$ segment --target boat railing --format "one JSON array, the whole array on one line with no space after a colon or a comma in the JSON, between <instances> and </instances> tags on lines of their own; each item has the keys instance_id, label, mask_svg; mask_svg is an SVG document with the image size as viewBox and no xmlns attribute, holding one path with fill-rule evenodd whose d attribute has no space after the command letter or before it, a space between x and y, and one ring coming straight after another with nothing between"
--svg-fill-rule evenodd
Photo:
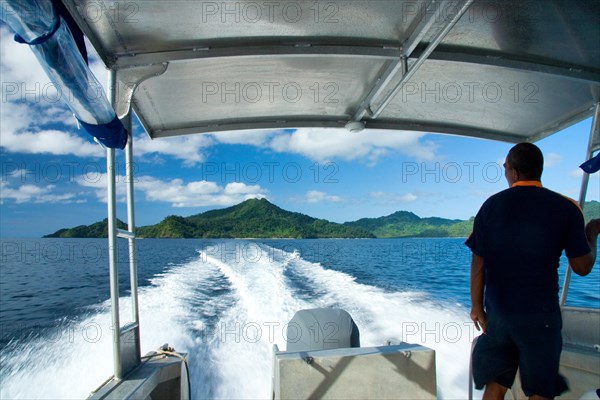
<instances>
[{"instance_id":1,"label":"boat railing","mask_svg":"<svg viewBox=\"0 0 600 400\"><path fill-rule=\"evenodd\" d=\"M113 349L114 375L116 379L121 379L141 363L141 354L137 276L137 264L135 246L135 227L133 155L133 144L131 115L128 111L122 121L129 135L125 149L125 161L127 193L127 230L118 229L116 214L116 175L115 148L106 148L107 168L108 237L111 304L111 316L113 328ZM131 306L132 322L124 326L120 326L118 269L117 256L118 250L117 241L119 237L128 240L128 255L130 271ZM116 70L111 70L109 74L108 91L110 100L113 105L117 103L116 76Z\"/></svg>"},{"instance_id":2,"label":"boat railing","mask_svg":"<svg viewBox=\"0 0 600 400\"><path fill-rule=\"evenodd\" d=\"M600 103L596 103L589 137L588 147L587 147L585 160L590 160L594 154L594 152L600 150ZM566 270L561 293L560 302L561 307L565 307L569 288L572 270L570 266ZM589 173L584 171L582 177L580 193L578 202L582 210L584 206L587 193L587 189L589 184Z\"/></svg>"}]
</instances>

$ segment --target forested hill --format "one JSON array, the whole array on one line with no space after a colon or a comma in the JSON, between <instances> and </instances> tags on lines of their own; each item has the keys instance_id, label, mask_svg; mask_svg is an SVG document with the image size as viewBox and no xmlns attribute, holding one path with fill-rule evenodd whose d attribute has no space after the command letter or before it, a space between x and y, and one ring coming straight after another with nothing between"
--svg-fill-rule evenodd
<instances>
[{"instance_id":1,"label":"forested hill","mask_svg":"<svg viewBox=\"0 0 600 400\"><path fill-rule=\"evenodd\" d=\"M284 210L264 199L249 199L237 205L225 209L213 210L187 217L175 216L169 216L159 223L155 225L139 227L136 233L138 237L145 238L374 238L372 234L364 229L331 222L323 219L318 219L299 213ZM90 237L83 226L70 229L62 229L46 237ZM107 237L106 230L93 229L96 234L102 232L102 236L94 237ZM106 220L88 227L95 227L99 224L106 224Z\"/></svg>"},{"instance_id":2,"label":"forested hill","mask_svg":"<svg viewBox=\"0 0 600 400\"><path fill-rule=\"evenodd\" d=\"M421 218L413 213L405 211L399 211L390 215L377 218L365 218L352 222L345 223L344 225L363 228L380 238L405 237L465 237L469 235L472 229L473 222L473 218L466 220L453 220L435 217Z\"/></svg>"},{"instance_id":3,"label":"forested hill","mask_svg":"<svg viewBox=\"0 0 600 400\"><path fill-rule=\"evenodd\" d=\"M596 201L591 201L589 202L585 202L583 212L585 219L586 222L590 221L591 219L595 219L600 218L600 202Z\"/></svg>"},{"instance_id":4,"label":"forested hill","mask_svg":"<svg viewBox=\"0 0 600 400\"><path fill-rule=\"evenodd\" d=\"M435 217L421 218L411 212L403 211L399 211L390 215L376 218L365 218L352 222L345 223L345 225L364 228L379 238L406 237L466 237L471 233L473 225L473 217L468 220L448 219ZM586 222L594 218L600 218L600 202L596 201L585 202L584 209L584 217Z\"/></svg>"},{"instance_id":5,"label":"forested hill","mask_svg":"<svg viewBox=\"0 0 600 400\"><path fill-rule=\"evenodd\" d=\"M472 230L473 218L466 220L454 220L435 217L421 218L411 212L399 211L387 216L376 218L365 218L342 224L335 223L322 219L318 219L299 213L284 210L264 199L251 199L231 207L207 212L187 217L169 216L156 225L139 227L136 232L138 237L149 238L357 238L426 237L467 237ZM81 226L60 230L44 237L90 238L95 237L107 237L107 219L88 226ZM585 203L584 214L587 222L593 218L600 218L600 202L593 201ZM118 220L118 227L124 229L126 224Z\"/></svg>"},{"instance_id":6,"label":"forested hill","mask_svg":"<svg viewBox=\"0 0 600 400\"><path fill-rule=\"evenodd\" d=\"M197 215L187 217L169 216L156 225L139 228L138 233L141 237L173 237L196 238L371 238L375 236L361 228L342 225L322 219L317 219L303 214L284 210L264 199L250 199L229 208L208 211Z\"/></svg>"},{"instance_id":7,"label":"forested hill","mask_svg":"<svg viewBox=\"0 0 600 400\"><path fill-rule=\"evenodd\" d=\"M52 234L44 235L45 238L104 238L108 237L108 218L90 225L82 225L71 228L66 228L60 229ZM127 225L123 222L117 219L117 228L122 229L127 229Z\"/></svg>"}]
</instances>

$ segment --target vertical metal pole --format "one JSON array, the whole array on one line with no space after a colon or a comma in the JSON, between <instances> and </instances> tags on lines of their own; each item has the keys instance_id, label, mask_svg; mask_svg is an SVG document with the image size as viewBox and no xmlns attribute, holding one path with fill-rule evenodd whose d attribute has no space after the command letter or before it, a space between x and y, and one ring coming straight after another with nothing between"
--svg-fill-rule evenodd
<instances>
[{"instance_id":1,"label":"vertical metal pole","mask_svg":"<svg viewBox=\"0 0 600 400\"><path fill-rule=\"evenodd\" d=\"M122 378L120 354L120 332L119 309L119 286L118 275L117 252L116 212L115 164L115 151L111 148L107 148L107 192L108 214L108 243L111 307L113 342L114 373L116 378Z\"/></svg>"},{"instance_id":2,"label":"vertical metal pole","mask_svg":"<svg viewBox=\"0 0 600 400\"><path fill-rule=\"evenodd\" d=\"M114 374L117 379L122 379L122 370L120 350L120 331L119 308L119 286L118 275L117 252L116 202L115 150L111 148L107 148L107 195L108 217L108 246L109 260L110 282L111 304L112 327L113 335L113 350ZM116 73L112 68L109 72L108 92L111 103L114 104L116 92Z\"/></svg>"},{"instance_id":3,"label":"vertical metal pole","mask_svg":"<svg viewBox=\"0 0 600 400\"><path fill-rule=\"evenodd\" d=\"M134 197L134 176L133 153L133 144L132 125L131 110L123 120L123 122L128 133L128 141L125 149L126 169L127 195L128 230L135 235L135 220ZM132 320L139 325L138 289L137 264L135 242L135 237L128 238L129 250L130 274L132 313Z\"/></svg>"},{"instance_id":4,"label":"vertical metal pole","mask_svg":"<svg viewBox=\"0 0 600 400\"><path fill-rule=\"evenodd\" d=\"M593 149L596 133L599 129L600 117L600 103L597 103L594 112L587 150L585 160L589 160L593 155ZM566 271L563 284L560 301L560 306L565 306L571 277L572 270L569 264ZM579 197L578 201L581 208L583 211L589 180L589 174L585 172L583 174Z\"/></svg>"}]
</instances>

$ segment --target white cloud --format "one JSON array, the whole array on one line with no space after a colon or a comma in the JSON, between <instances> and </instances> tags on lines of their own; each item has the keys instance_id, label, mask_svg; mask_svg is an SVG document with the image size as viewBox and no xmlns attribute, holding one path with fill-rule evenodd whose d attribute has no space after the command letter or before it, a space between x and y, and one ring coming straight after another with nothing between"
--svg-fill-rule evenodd
<instances>
[{"instance_id":1,"label":"white cloud","mask_svg":"<svg viewBox=\"0 0 600 400\"><path fill-rule=\"evenodd\" d=\"M584 171L580 168L575 168L577 169L573 169L568 172L569 176L581 179L584 173ZM596 177L600 176L600 172L595 172L597 173L590 174L590 177Z\"/></svg>"},{"instance_id":2,"label":"white cloud","mask_svg":"<svg viewBox=\"0 0 600 400\"><path fill-rule=\"evenodd\" d=\"M581 179L581 178L583 175L583 170L582 170L579 168L575 169L573 169L569 171L569 175L573 177Z\"/></svg>"},{"instance_id":3,"label":"white cloud","mask_svg":"<svg viewBox=\"0 0 600 400\"><path fill-rule=\"evenodd\" d=\"M66 110L53 106L44 108L34 103L20 103L4 102L0 110L0 125L1 129L0 146L9 152L18 152L32 154L76 155L82 157L100 157L105 154L104 150L97 144L89 142L79 135L56 129L45 129L44 125L48 124L53 118L60 122L66 121L73 125L73 119Z\"/></svg>"},{"instance_id":4,"label":"white cloud","mask_svg":"<svg viewBox=\"0 0 600 400\"><path fill-rule=\"evenodd\" d=\"M88 174L83 174L76 178L75 179L76 183L83 187L89 188L93 189L98 200L104 203L107 203L107 175L96 170L95 170ZM122 175L118 175L115 177L116 183L115 187L117 202L123 203L126 202L126 193L127 187L125 182L127 182L126 177ZM136 182L133 187L136 188ZM138 179L136 176L135 183Z\"/></svg>"},{"instance_id":5,"label":"white cloud","mask_svg":"<svg viewBox=\"0 0 600 400\"><path fill-rule=\"evenodd\" d=\"M562 159L562 155L555 153L547 153L544 157L544 168L550 168L559 164Z\"/></svg>"},{"instance_id":6,"label":"white cloud","mask_svg":"<svg viewBox=\"0 0 600 400\"><path fill-rule=\"evenodd\" d=\"M145 193L146 198L151 201L168 202L174 207L191 207L212 206L216 205L223 206L233 205L251 198L262 198L266 197L266 191L258 185L247 185L243 183L230 183L224 187L220 186L213 182L203 181L190 182L186 184L181 179L177 179L170 181L162 181L149 177L142 177L136 187Z\"/></svg>"},{"instance_id":7,"label":"white cloud","mask_svg":"<svg viewBox=\"0 0 600 400\"><path fill-rule=\"evenodd\" d=\"M310 203L315 203L330 202L337 203L345 201L342 197L334 195L330 195L324 192L313 190L309 191L303 196L299 198L297 197L293 198L294 200L299 201Z\"/></svg>"},{"instance_id":8,"label":"white cloud","mask_svg":"<svg viewBox=\"0 0 600 400\"><path fill-rule=\"evenodd\" d=\"M0 67L2 74L2 84L8 83L27 82L30 88L36 83L43 87L51 82L28 45L18 43L14 41L13 34L6 25L0 26L0 57L2 64Z\"/></svg>"},{"instance_id":9,"label":"white cloud","mask_svg":"<svg viewBox=\"0 0 600 400\"><path fill-rule=\"evenodd\" d=\"M187 207L220 206L234 205L251 198L265 198L267 191L258 185L248 185L236 182L221 186L214 182L202 180L185 183L182 179L176 179L165 181L148 176L141 176L136 178L135 187L136 191L142 192L148 201L170 203L172 207L180 208ZM99 179L87 180L79 180L78 183L82 186L94 188L97 196L101 201L106 202L106 176L104 173ZM125 177L117 176L117 195L120 201L125 201Z\"/></svg>"},{"instance_id":10,"label":"white cloud","mask_svg":"<svg viewBox=\"0 0 600 400\"><path fill-rule=\"evenodd\" d=\"M95 51L94 47L89 41L87 37L85 37L86 49L88 53L88 65L90 69L99 82L102 86L106 94L106 86L108 82L108 71L99 57Z\"/></svg>"},{"instance_id":11,"label":"white cloud","mask_svg":"<svg viewBox=\"0 0 600 400\"><path fill-rule=\"evenodd\" d=\"M404 202L412 202L417 200L417 196L411 193L406 193L408 194L402 195L399 198L398 196L399 201Z\"/></svg>"},{"instance_id":12,"label":"white cloud","mask_svg":"<svg viewBox=\"0 0 600 400\"><path fill-rule=\"evenodd\" d=\"M274 135L284 133L284 131L274 130L239 130L241 131L221 132L216 132L211 134L219 143L228 144L237 144L252 145L258 147L265 147L269 146L270 141Z\"/></svg>"},{"instance_id":13,"label":"white cloud","mask_svg":"<svg viewBox=\"0 0 600 400\"><path fill-rule=\"evenodd\" d=\"M379 191L380 192L373 192L369 193L369 197L375 200L384 204L390 204L414 202L420 197L411 192L402 194L396 193L383 192Z\"/></svg>"},{"instance_id":14,"label":"white cloud","mask_svg":"<svg viewBox=\"0 0 600 400\"><path fill-rule=\"evenodd\" d=\"M247 185L243 183L237 182L233 182L226 185L223 192L228 195L244 195L256 193L260 193L264 191L259 185Z\"/></svg>"},{"instance_id":15,"label":"white cloud","mask_svg":"<svg viewBox=\"0 0 600 400\"><path fill-rule=\"evenodd\" d=\"M0 116L2 135L0 144L7 152L20 152L34 154L46 153L60 155L72 154L81 157L103 157L105 153L100 146L92 142L90 137L83 131L74 131L77 123L66 105L59 97L52 83L28 46L14 42L12 33L4 25L0 30L0 52L2 80L2 108ZM205 160L204 149L215 143L215 139L207 135L198 135L151 140L143 133L135 138L134 150L137 156L146 156L151 154L166 155L182 160L186 165L194 165ZM90 68L101 84L105 88L108 74L105 67L93 51L93 47L88 43ZM235 141L250 141L249 133L235 134L231 135L220 134L220 142L227 143L230 136ZM65 130L47 129L43 127L50 123L64 125ZM255 141L256 146L261 143Z\"/></svg>"},{"instance_id":16,"label":"white cloud","mask_svg":"<svg viewBox=\"0 0 600 400\"><path fill-rule=\"evenodd\" d=\"M426 134L420 132L373 130L352 133L344 129L330 129L303 128L295 130L246 130L184 136L151 140L143 135L135 138L134 150L137 155L160 154L168 155L182 160L189 166L205 161L208 148L217 144L249 145L281 153L299 154L313 160L323 162L333 159L359 160L374 164L382 157L395 153L400 153L416 159L426 161L434 159L436 147L433 143L419 140Z\"/></svg>"},{"instance_id":17,"label":"white cloud","mask_svg":"<svg viewBox=\"0 0 600 400\"><path fill-rule=\"evenodd\" d=\"M39 154L44 153L59 155L75 155L81 157L100 157L106 153L99 145L87 142L81 138L63 131L53 130L45 130L34 133L29 131L18 133L3 130L0 145L10 152L15 152Z\"/></svg>"},{"instance_id":18,"label":"white cloud","mask_svg":"<svg viewBox=\"0 0 600 400\"><path fill-rule=\"evenodd\" d=\"M75 120L64 103L58 99L54 87L28 46L14 42L11 32L4 25L0 30L0 71L2 75L2 106L0 112L0 121L2 134L0 144L7 152L42 153L60 155L72 154L83 157L97 157L105 154L100 147L83 138L84 133L72 133L61 130L44 128L48 123L61 124L70 129L75 126Z\"/></svg>"},{"instance_id":19,"label":"white cloud","mask_svg":"<svg viewBox=\"0 0 600 400\"><path fill-rule=\"evenodd\" d=\"M7 200L14 200L17 204L28 203L71 203L76 202L76 194L72 193L63 193L61 194L55 193L56 186L54 185L38 186L30 184L22 185L14 190L5 183L0 183L0 204Z\"/></svg>"},{"instance_id":20,"label":"white cloud","mask_svg":"<svg viewBox=\"0 0 600 400\"><path fill-rule=\"evenodd\" d=\"M365 160L371 163L376 163L381 157L394 152L398 152L419 160L434 160L435 145L430 142L421 142L420 139L426 134L421 132L374 130L367 129L360 132L350 132L344 129L301 128L290 134L280 134L274 137L269 144L270 148L276 151L300 154L317 161L325 161L336 158L347 160Z\"/></svg>"},{"instance_id":21,"label":"white cloud","mask_svg":"<svg viewBox=\"0 0 600 400\"><path fill-rule=\"evenodd\" d=\"M186 165L191 166L204 161L206 158L203 151L214 144L215 140L209 135L202 135L204 134L164 138L151 140L147 135L143 134L134 138L134 152L138 157L154 154L167 155L183 161Z\"/></svg>"}]
</instances>

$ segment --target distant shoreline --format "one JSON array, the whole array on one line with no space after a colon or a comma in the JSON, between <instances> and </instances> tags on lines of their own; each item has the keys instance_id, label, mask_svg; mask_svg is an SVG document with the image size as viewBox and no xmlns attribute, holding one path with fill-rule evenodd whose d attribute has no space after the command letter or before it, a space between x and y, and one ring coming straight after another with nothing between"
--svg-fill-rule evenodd
<instances>
[{"instance_id":1,"label":"distant shoreline","mask_svg":"<svg viewBox=\"0 0 600 400\"><path fill-rule=\"evenodd\" d=\"M471 234L474 217L465 220L430 217L422 218L409 211L398 211L392 214L376 218L364 218L341 224L282 209L263 198L261 199L250 199L231 207L207 211L203 213L186 217L170 215L157 224L139 227L135 230L137 238L210 239L265 240L306 239L371 239L466 238ZM60 229L52 234L44 235L43 238L106 238L108 234L108 224L106 219L92 224ZM600 201L591 201L585 203L584 214L586 220L600 216ZM117 220L117 228L127 229L124 222Z\"/></svg>"}]
</instances>

